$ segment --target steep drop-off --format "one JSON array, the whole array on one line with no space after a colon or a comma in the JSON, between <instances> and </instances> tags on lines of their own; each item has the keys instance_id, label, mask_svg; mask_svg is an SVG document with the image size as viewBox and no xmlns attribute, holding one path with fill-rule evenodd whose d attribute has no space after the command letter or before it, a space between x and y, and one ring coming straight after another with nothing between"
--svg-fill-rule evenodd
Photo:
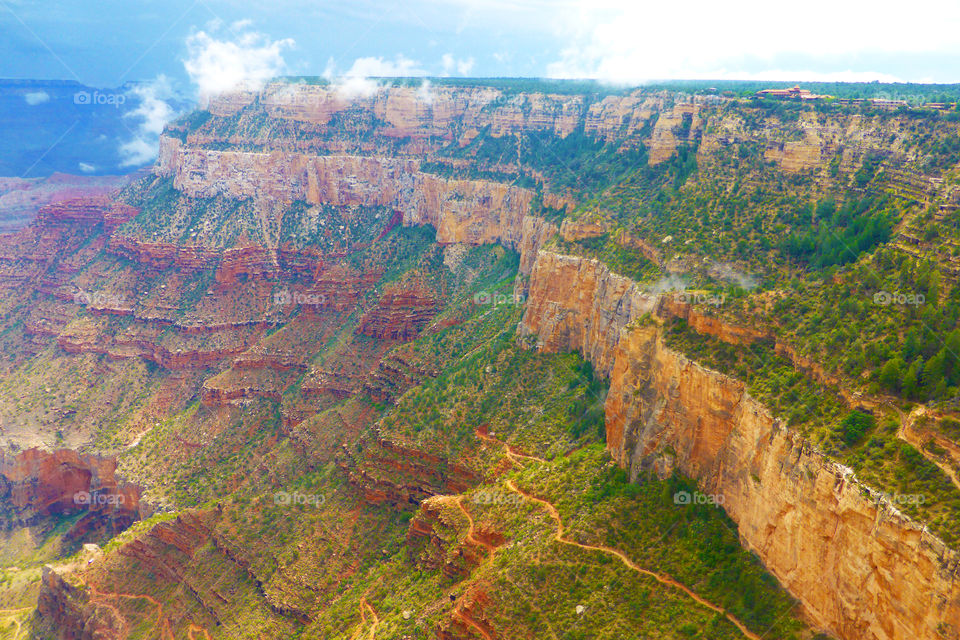
<instances>
[{"instance_id":1,"label":"steep drop-off","mask_svg":"<svg viewBox=\"0 0 960 640\"><path fill-rule=\"evenodd\" d=\"M960 629L956 553L810 445L748 393L745 381L710 370L665 343L659 324L673 318L735 347L774 340L774 351L827 386L840 384L838 374L764 328L701 312L661 291L661 278L751 279L739 270L763 260L767 275L786 268L753 246L779 252L789 223L806 230L806 201L845 188L875 150L892 164L876 188L899 188L895 211L913 217L935 184L913 167L920 157L909 117L856 114L831 106L802 113L723 97L637 91L615 95L549 95L484 87L438 87L429 102L407 87L386 88L365 99L346 100L334 87L280 82L257 93L230 94L167 128L158 165L114 202L101 199L56 204L18 234L0 237L0 301L5 436L10 446L59 443L116 455L123 476L138 482L164 510L121 536L93 561L48 569L42 576L39 624L62 639L94 634L139 637L379 637L548 637L577 626L588 637L752 637L768 630L788 639L810 636L792 601L764 567L799 601L812 625L845 639L949 638ZM66 495L37 487L84 485L83 465L55 452L67 465L29 473L11 470L11 494L56 508ZM688 478L723 501L724 512L669 500ZM595 563L598 550L623 562ZM766 210L768 193L786 195Z\"/></svg>"},{"instance_id":2,"label":"steep drop-off","mask_svg":"<svg viewBox=\"0 0 960 640\"><path fill-rule=\"evenodd\" d=\"M820 454L747 393L744 383L707 369L663 345L657 326L634 322L654 305L637 303L637 286L594 261L541 252L533 270L524 327L545 350L578 350L611 378L611 384L605 407L608 450L635 478L643 469L668 470L675 467L698 481L704 492L722 497L723 507L738 525L741 539L803 604L815 622L843 638L940 638L960 621L960 557L921 525L900 514L893 505L857 481L852 471Z\"/></svg>"}]
</instances>

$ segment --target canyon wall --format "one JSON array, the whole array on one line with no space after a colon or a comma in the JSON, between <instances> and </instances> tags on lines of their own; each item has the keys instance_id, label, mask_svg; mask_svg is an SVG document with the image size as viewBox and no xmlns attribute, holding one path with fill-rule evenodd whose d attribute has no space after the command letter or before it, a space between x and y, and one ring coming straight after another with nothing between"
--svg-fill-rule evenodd
<instances>
[{"instance_id":1,"label":"canyon wall","mask_svg":"<svg viewBox=\"0 0 960 640\"><path fill-rule=\"evenodd\" d=\"M83 514L67 533L67 539L76 541L97 540L101 536L119 533L140 517L146 506L140 503L141 489L134 484L118 480L115 475L116 460L65 449L53 451L30 449L15 453L0 448L0 524L5 528L31 526L51 517L68 516Z\"/></svg>"},{"instance_id":2,"label":"canyon wall","mask_svg":"<svg viewBox=\"0 0 960 640\"><path fill-rule=\"evenodd\" d=\"M906 640L942 638L960 628L960 557L920 524L908 519L857 480L851 470L823 456L748 394L742 382L707 369L663 345L656 322L633 322L655 307L655 301L639 292L637 286L596 261L540 252L531 275L529 297L520 332L536 337L540 348L550 351L578 350L611 379L606 405L607 442L613 456L636 477L641 470L677 468L698 481L703 491L724 496L724 509L738 525L741 540L803 605L815 624L846 640Z\"/></svg>"},{"instance_id":3,"label":"canyon wall","mask_svg":"<svg viewBox=\"0 0 960 640\"><path fill-rule=\"evenodd\" d=\"M492 87L382 87L368 96L354 95L335 85L276 82L268 84L261 92L236 92L224 94L210 102L209 111L216 116L225 117L233 116L259 99L260 106L274 119L326 125L339 113L358 110L369 112L386 124L382 133L395 137L448 137L459 129L468 137L487 127L494 136L510 135L523 131L542 131L565 137L583 123L586 133L609 139L640 128L665 99L665 94L644 95L639 92L593 99L584 95L513 92Z\"/></svg>"},{"instance_id":4,"label":"canyon wall","mask_svg":"<svg viewBox=\"0 0 960 640\"><path fill-rule=\"evenodd\" d=\"M316 205L351 206L384 206L402 212L403 225L431 225L437 230L437 241L442 244L453 243L479 244L500 243L523 254L521 261L528 273L541 242L552 234L553 225L539 218L529 216L535 191L488 180L450 179L419 171L418 160L347 155L320 156L281 152L267 153L232 151L215 151L185 147L175 138L163 137L156 173L161 176L172 176L176 189L191 197L207 198L218 196L239 200L251 198L256 201L305 202ZM567 200L546 193L543 203L554 208L566 208L572 204Z\"/></svg>"}]
</instances>

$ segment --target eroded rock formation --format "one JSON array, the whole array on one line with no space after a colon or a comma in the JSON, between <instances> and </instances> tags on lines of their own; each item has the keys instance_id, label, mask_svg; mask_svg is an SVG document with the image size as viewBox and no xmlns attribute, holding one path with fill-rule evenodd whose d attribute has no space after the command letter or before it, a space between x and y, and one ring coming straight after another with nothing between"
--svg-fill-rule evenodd
<instances>
[{"instance_id":1,"label":"eroded rock formation","mask_svg":"<svg viewBox=\"0 0 960 640\"><path fill-rule=\"evenodd\" d=\"M141 489L136 485L121 481L115 477L116 462L112 459L64 449L49 451L29 449L18 453L0 450L0 504L4 507L0 515L0 520L5 528L31 526L50 518L83 514L67 533L67 539L72 542L98 540L105 535L111 536L123 530L149 509L140 502Z\"/></svg>"},{"instance_id":2,"label":"eroded rock formation","mask_svg":"<svg viewBox=\"0 0 960 640\"><path fill-rule=\"evenodd\" d=\"M605 409L608 447L617 461L635 476L642 470L675 466L698 480L704 491L724 496L724 509L738 523L741 539L801 602L815 623L844 639L934 639L957 627L960 616L960 557L919 523L910 520L857 480L851 470L826 458L748 394L742 382L707 369L663 345L657 326L632 322L654 307L628 279L617 276L595 261L541 252L535 265L523 327L545 351L578 350L611 378ZM729 331L735 340L746 336Z\"/></svg>"}]
</instances>

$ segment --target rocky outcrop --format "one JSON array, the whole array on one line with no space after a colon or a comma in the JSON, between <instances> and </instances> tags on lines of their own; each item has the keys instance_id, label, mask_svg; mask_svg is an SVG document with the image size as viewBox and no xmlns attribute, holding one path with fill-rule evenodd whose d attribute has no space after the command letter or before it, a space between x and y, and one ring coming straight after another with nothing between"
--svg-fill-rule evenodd
<instances>
[{"instance_id":1,"label":"rocky outcrop","mask_svg":"<svg viewBox=\"0 0 960 640\"><path fill-rule=\"evenodd\" d=\"M425 451L412 444L382 437L378 434L375 438L364 439L362 448L356 453L344 450L338 461L339 466L346 472L350 482L359 489L368 504L388 504L401 509L416 508L423 500L436 495L461 493L479 482L479 476L474 470L440 455Z\"/></svg>"},{"instance_id":2,"label":"rocky outcrop","mask_svg":"<svg viewBox=\"0 0 960 640\"><path fill-rule=\"evenodd\" d=\"M435 496L422 501L419 509L410 522L407 535L407 543L411 550L418 553L418 564L429 570L439 570L447 577L454 580L462 580L488 556L491 549L504 543L503 536L491 531L469 533L469 524L457 505L458 496Z\"/></svg>"},{"instance_id":3,"label":"rocky outcrop","mask_svg":"<svg viewBox=\"0 0 960 640\"><path fill-rule=\"evenodd\" d=\"M131 219L139 213L139 209L103 196L99 197L76 198L45 205L38 211L37 222L42 225L61 223L96 224L102 223L107 231L112 231Z\"/></svg>"},{"instance_id":4,"label":"rocky outcrop","mask_svg":"<svg viewBox=\"0 0 960 640\"><path fill-rule=\"evenodd\" d=\"M391 287L383 293L376 306L362 317L356 332L371 337L387 340L409 340L417 335L435 314L440 305L434 295L423 286L409 285Z\"/></svg>"},{"instance_id":5,"label":"rocky outcrop","mask_svg":"<svg viewBox=\"0 0 960 640\"><path fill-rule=\"evenodd\" d=\"M290 202L294 201L337 206L379 206L401 211L403 225L431 225L436 229L438 243L500 244L522 252L522 266L529 268L540 245L555 227L529 214L535 194L532 190L486 180L449 179L419 171L418 160L341 155L313 156L295 153L258 153L231 151L214 151L185 147L176 139L164 137L157 174L174 177L174 186L188 196L206 198L221 196L239 200L248 199ZM204 267L212 263L217 252L188 254L190 247L155 247L124 237L115 237L111 242L111 250L163 269L174 262ZM570 202L547 194L543 203L554 208L566 208Z\"/></svg>"},{"instance_id":6,"label":"rocky outcrop","mask_svg":"<svg viewBox=\"0 0 960 640\"><path fill-rule=\"evenodd\" d=\"M174 637L173 627L179 620L164 611L162 602L148 595L139 595L144 586L155 587L159 584L175 584L200 605L202 615L216 625L229 617L229 602L205 576L198 576L193 566L195 553L214 539L213 531L218 515L216 511L186 511L174 519L156 524L147 532L120 547L119 557L126 559L132 569L116 577L122 585L131 580L130 591L115 591L119 586L100 584L98 575L77 567L44 567L38 600L40 618L57 640L81 640L105 637L128 637L131 628L146 623L162 637ZM141 609L122 607L120 602L143 600ZM202 629L184 622L182 632L189 628Z\"/></svg>"},{"instance_id":7,"label":"rocky outcrop","mask_svg":"<svg viewBox=\"0 0 960 640\"><path fill-rule=\"evenodd\" d=\"M701 132L703 124L700 114L700 105L696 103L681 103L661 112L654 126L653 132L648 145L649 149L648 160L650 165L658 164L672 157L679 145L691 143L697 139Z\"/></svg>"},{"instance_id":8,"label":"rocky outcrop","mask_svg":"<svg viewBox=\"0 0 960 640\"><path fill-rule=\"evenodd\" d=\"M578 350L611 379L606 405L607 442L613 456L636 477L641 470L676 467L699 482L704 491L724 496L723 507L738 526L742 541L802 603L814 623L846 640L897 640L942 638L960 628L960 557L922 525L907 518L856 479L852 471L826 458L749 395L742 382L706 369L662 344L657 325L634 322L649 305L639 305L636 287L595 261L541 252L534 268L523 328L546 351Z\"/></svg>"},{"instance_id":9,"label":"rocky outcrop","mask_svg":"<svg viewBox=\"0 0 960 640\"><path fill-rule=\"evenodd\" d=\"M656 298L644 293L628 278L614 274L602 262L543 251L538 255L531 277L527 307L520 330L522 335L535 335L540 348L552 352L572 350L581 351L601 373L608 375L613 367L613 353L619 339L619 333L631 320L654 309Z\"/></svg>"},{"instance_id":10,"label":"rocky outcrop","mask_svg":"<svg viewBox=\"0 0 960 640\"><path fill-rule=\"evenodd\" d=\"M565 137L582 125L587 133L610 139L641 128L664 97L634 93L626 95L611 95L598 100L582 95L563 95L519 92L511 93L492 87L472 87L432 86L427 89L406 87L382 87L368 96L353 95L336 85L270 83L258 94L248 91L223 94L210 102L209 111L217 116L233 116L257 99L270 118L327 126L336 116L352 111L370 112L382 125L378 130L381 135L397 138L428 139L432 137L445 138L459 133L458 140L466 141L479 130L486 129L494 136L512 135L528 131L542 131Z\"/></svg>"},{"instance_id":11,"label":"rocky outcrop","mask_svg":"<svg viewBox=\"0 0 960 640\"><path fill-rule=\"evenodd\" d=\"M95 608L90 605L89 596L83 584L73 578L68 570L60 569L48 565L43 567L40 590L37 606L43 621L57 640L84 640L95 637L92 633L84 634L84 630L97 631L114 636L117 631L111 618L99 615Z\"/></svg>"},{"instance_id":12,"label":"rocky outcrop","mask_svg":"<svg viewBox=\"0 0 960 640\"><path fill-rule=\"evenodd\" d=\"M116 460L80 453L67 449L52 451L30 449L17 453L0 449L0 521L5 528L30 526L51 518L84 514L65 535L69 542L96 540L105 535L113 535L123 530L140 517L147 507L141 504L139 486L116 479Z\"/></svg>"}]
</instances>

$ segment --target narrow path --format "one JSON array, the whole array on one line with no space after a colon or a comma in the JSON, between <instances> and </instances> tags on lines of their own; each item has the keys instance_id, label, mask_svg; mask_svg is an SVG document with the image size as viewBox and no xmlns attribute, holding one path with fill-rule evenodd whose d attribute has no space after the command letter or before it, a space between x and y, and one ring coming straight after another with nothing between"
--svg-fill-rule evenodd
<instances>
[{"instance_id":1,"label":"narrow path","mask_svg":"<svg viewBox=\"0 0 960 640\"><path fill-rule=\"evenodd\" d=\"M188 640L195 640L195 636L194 634L198 632L202 634L205 640L212 640L208 632L205 628L199 626L191 623L188 628Z\"/></svg>"},{"instance_id":2,"label":"narrow path","mask_svg":"<svg viewBox=\"0 0 960 640\"><path fill-rule=\"evenodd\" d=\"M749 640L761 640L760 636L752 632L741 622L735 617L724 609L706 600L681 583L666 575L659 574L643 568L635 563L619 550L601 545L591 545L577 542L564 537L564 527L562 519L554 505L543 499L534 496L520 489L510 480L505 480L507 487L512 491L530 500L543 505L557 524L557 530L554 536L555 541L587 550L604 552L617 558L627 567L637 572L655 579L659 582L682 591L698 603L714 611L723 615L743 633Z\"/></svg>"},{"instance_id":3,"label":"narrow path","mask_svg":"<svg viewBox=\"0 0 960 640\"><path fill-rule=\"evenodd\" d=\"M95 586L88 585L93 595L99 598L136 599L142 599L147 601L157 607L157 627L160 631L161 640L175 640L175 636L170 627L169 620L163 615L163 605L153 597L145 594L133 594L122 592L112 593L99 591ZM129 630L129 624L116 607L104 602L104 606L114 611L124 626Z\"/></svg>"},{"instance_id":4,"label":"narrow path","mask_svg":"<svg viewBox=\"0 0 960 640\"><path fill-rule=\"evenodd\" d=\"M896 436L911 445L927 459L941 469L951 480L957 489L960 489L960 478L957 474L955 469L932 454L923 447L924 441L920 433L907 428L910 418L914 413L923 412L922 406L915 409L909 416L905 416L903 411L894 404L890 403L886 405L894 409L898 413L900 425L897 432ZM948 457L951 457L948 452Z\"/></svg>"},{"instance_id":5,"label":"narrow path","mask_svg":"<svg viewBox=\"0 0 960 640\"><path fill-rule=\"evenodd\" d=\"M372 623L367 637L370 640L374 640L375 636L376 630L380 622L378 615L371 605L367 601L365 597L361 597L359 608L361 619L360 624L351 637L351 640L359 640L364 626L368 622L367 615L369 613Z\"/></svg>"},{"instance_id":6,"label":"narrow path","mask_svg":"<svg viewBox=\"0 0 960 640\"><path fill-rule=\"evenodd\" d=\"M494 638L476 621L467 613L463 610L462 606L454 609L453 615L467 626L477 631L484 640L494 640Z\"/></svg>"},{"instance_id":7,"label":"narrow path","mask_svg":"<svg viewBox=\"0 0 960 640\"><path fill-rule=\"evenodd\" d=\"M485 442L497 444L501 446L509 459L516 464L520 465L523 459L530 460L542 463L546 463L545 459L535 456L524 454L510 445L490 435L479 428L475 433L478 438Z\"/></svg>"},{"instance_id":8,"label":"narrow path","mask_svg":"<svg viewBox=\"0 0 960 640\"><path fill-rule=\"evenodd\" d=\"M475 522L463 503L465 496L439 496L443 501L454 503L467 520L468 526L465 542L484 548L490 553L484 562L490 561L496 550L496 546L488 543L476 537ZM487 630L463 609L465 592L454 605L452 616L481 635L486 640L494 640Z\"/></svg>"},{"instance_id":9,"label":"narrow path","mask_svg":"<svg viewBox=\"0 0 960 640\"><path fill-rule=\"evenodd\" d=\"M466 508L463 503L465 496L461 495L459 496L444 496L444 499L454 502L467 519L468 524L468 528L466 537L466 541L470 543L487 549L491 554L496 550L495 546L476 537L476 532L474 520L469 512Z\"/></svg>"},{"instance_id":10,"label":"narrow path","mask_svg":"<svg viewBox=\"0 0 960 640\"><path fill-rule=\"evenodd\" d=\"M24 613L31 612L35 609L32 607L26 607L18 609L8 609L0 610L0 617L8 618L12 620L16 628L13 637L12 635L12 640L19 640L22 630L22 625L20 618Z\"/></svg>"},{"instance_id":11,"label":"narrow path","mask_svg":"<svg viewBox=\"0 0 960 640\"><path fill-rule=\"evenodd\" d=\"M99 602L92 598L91 600L94 602L95 606L102 606L111 611L117 620L120 627L118 639L126 638L129 634L129 624L126 619L114 605L101 601ZM99 597L102 601L102 597L92 586L91 588L93 595Z\"/></svg>"}]
</instances>

